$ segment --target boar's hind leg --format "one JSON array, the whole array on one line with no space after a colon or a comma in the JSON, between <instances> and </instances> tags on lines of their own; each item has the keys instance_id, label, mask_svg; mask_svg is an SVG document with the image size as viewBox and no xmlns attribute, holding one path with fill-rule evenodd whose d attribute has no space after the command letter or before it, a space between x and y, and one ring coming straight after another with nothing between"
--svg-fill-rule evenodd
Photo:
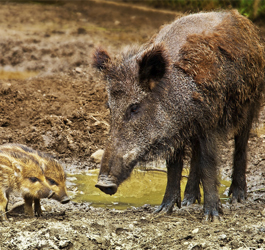
<instances>
[{"instance_id":1,"label":"boar's hind leg","mask_svg":"<svg viewBox=\"0 0 265 250\"><path fill-rule=\"evenodd\" d=\"M246 197L246 192L247 188L246 181L246 177L247 153L247 145L250 131L253 119L253 113L255 112L249 112L249 116L247 121L243 127L241 129L235 136L235 142L234 159L233 166L232 183L230 187L229 194L230 196L232 193L232 203L245 201Z\"/></svg>"},{"instance_id":2,"label":"boar's hind leg","mask_svg":"<svg viewBox=\"0 0 265 250\"><path fill-rule=\"evenodd\" d=\"M215 221L220 218L218 213L222 213L220 200L219 198L218 191L217 168L217 159L216 154L217 150L216 145L216 140L214 135L210 135L199 138L199 149L200 150L199 163L200 174L204 192L204 220L207 221L211 220Z\"/></svg>"},{"instance_id":3,"label":"boar's hind leg","mask_svg":"<svg viewBox=\"0 0 265 250\"><path fill-rule=\"evenodd\" d=\"M180 186L181 175L183 167L183 162L184 150L179 150L179 151L175 153L174 157L170 158L167 162L167 185L165 194L162 203L159 208L154 212L157 213L163 211L161 212L171 213L173 209L175 202L180 209L181 205Z\"/></svg>"},{"instance_id":4,"label":"boar's hind leg","mask_svg":"<svg viewBox=\"0 0 265 250\"><path fill-rule=\"evenodd\" d=\"M198 203L202 202L201 201L201 196L199 186L201 177L200 176L199 161L200 163L200 152L199 141L197 140L193 140L192 143L192 154L190 168L190 172L187 184L185 189L184 198L182 202L182 206L188 206L196 202L197 199Z\"/></svg>"}]
</instances>

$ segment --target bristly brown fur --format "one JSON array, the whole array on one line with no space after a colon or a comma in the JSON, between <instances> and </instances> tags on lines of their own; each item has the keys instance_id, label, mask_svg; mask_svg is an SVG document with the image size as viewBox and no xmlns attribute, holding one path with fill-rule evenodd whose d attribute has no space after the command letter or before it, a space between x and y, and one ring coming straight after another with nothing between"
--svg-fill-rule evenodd
<instances>
[{"instance_id":1,"label":"bristly brown fur","mask_svg":"<svg viewBox=\"0 0 265 250\"><path fill-rule=\"evenodd\" d=\"M254 102L260 99L260 95L263 95L265 82L261 83L259 79L265 78L265 72L258 69L264 68L264 48L262 44L255 28L248 19L242 16L236 11L231 11L231 16L227 16L216 28L215 32L208 34L204 34L206 33L189 35L186 42L180 51L180 58L176 65L194 79L199 89L204 93L204 97L200 96L200 101L204 100L207 104L213 101L220 102L220 117L224 117L221 122L227 126L242 126L236 123L230 122L236 111L238 116L242 116L244 112L241 105L247 101ZM194 94L194 99L198 99L198 94ZM223 110L221 106L227 103ZM226 84L229 77L230 83ZM257 76L257 72L262 75ZM221 113L225 110L226 114Z\"/></svg>"},{"instance_id":2,"label":"bristly brown fur","mask_svg":"<svg viewBox=\"0 0 265 250\"><path fill-rule=\"evenodd\" d=\"M106 50L103 49L99 47L99 49L98 47L94 53L93 60L93 66L100 70L104 70L106 66L105 66L108 61L110 58Z\"/></svg>"}]
</instances>

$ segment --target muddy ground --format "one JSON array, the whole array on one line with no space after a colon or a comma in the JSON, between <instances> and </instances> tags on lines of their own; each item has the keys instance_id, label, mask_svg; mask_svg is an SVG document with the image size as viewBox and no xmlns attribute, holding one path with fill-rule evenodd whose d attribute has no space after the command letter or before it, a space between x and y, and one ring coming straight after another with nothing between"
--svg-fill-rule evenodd
<instances>
[{"instance_id":1,"label":"muddy ground","mask_svg":"<svg viewBox=\"0 0 265 250\"><path fill-rule=\"evenodd\" d=\"M2 1L0 7L0 144L11 142L21 143L52 154L61 161L68 173L80 173L99 166L90 159L91 154L98 149L103 149L109 126L109 113L106 107L106 92L98 74L91 66L93 49L98 45L102 45L114 54L124 46L147 41L158 29L160 25L174 20L181 13L155 11L127 6L88 1L84 4L75 4L71 2L62 5L6 3ZM173 215L156 215L152 213L155 208L148 205L138 208L131 208L123 211L92 207L89 203L71 203L62 205L55 201L42 200L42 205L45 210L42 218L31 218L18 214L9 215L9 222L0 222L0 249L215 249L265 249L265 115L263 108L259 123L253 129L249 145L249 161L247 174L248 184L248 201L244 204L233 205L224 204L224 215L220 224L202 223L202 205L194 205L188 208L174 209ZM220 171L223 178L228 179L231 174L232 140L226 145L222 146L220 161ZM265 26L260 23L261 35L265 38ZM12 201L16 202L17 198L13 196Z\"/></svg>"}]
</instances>

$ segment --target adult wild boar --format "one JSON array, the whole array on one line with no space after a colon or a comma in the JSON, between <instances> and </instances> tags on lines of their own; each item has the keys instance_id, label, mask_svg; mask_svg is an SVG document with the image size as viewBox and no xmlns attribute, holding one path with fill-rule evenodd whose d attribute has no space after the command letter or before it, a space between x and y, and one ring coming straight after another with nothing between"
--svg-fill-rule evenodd
<instances>
[{"instance_id":1,"label":"adult wild boar","mask_svg":"<svg viewBox=\"0 0 265 250\"><path fill-rule=\"evenodd\" d=\"M262 100L265 80L264 76L265 58L264 48L253 25L249 20L234 10L194 14L183 17L164 27L146 44L141 47L126 52L113 60L105 50L98 48L94 55L94 66L103 72L107 81L108 102L111 114L111 126L109 138L101 164L100 172L96 186L104 192L111 195L115 193L119 185L128 178L136 163L143 160L154 158L162 153L166 157L168 181L165 194L161 205L157 211L171 212L174 205L181 206L180 189L180 183L185 147L190 147L192 151L190 176L186 187L183 204L188 205L200 199L199 183L202 182L204 193L204 213L206 221L219 218L220 208L220 202L218 194L217 165L217 137L233 133L235 142L232 182L230 192L234 201L243 201L246 197L246 149L252 122L258 115Z\"/></svg>"}]
</instances>

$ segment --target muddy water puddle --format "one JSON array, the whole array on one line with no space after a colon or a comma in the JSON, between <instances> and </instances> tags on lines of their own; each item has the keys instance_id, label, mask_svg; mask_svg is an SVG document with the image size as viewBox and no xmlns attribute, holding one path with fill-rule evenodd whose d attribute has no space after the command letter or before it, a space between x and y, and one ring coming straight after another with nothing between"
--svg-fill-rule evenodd
<instances>
[{"instance_id":1,"label":"muddy water puddle","mask_svg":"<svg viewBox=\"0 0 265 250\"><path fill-rule=\"evenodd\" d=\"M0 70L0 81L1 79L3 80L18 79L22 80L27 79L31 77L34 77L38 75L38 72L32 71L10 71Z\"/></svg>"},{"instance_id":2,"label":"muddy water puddle","mask_svg":"<svg viewBox=\"0 0 265 250\"><path fill-rule=\"evenodd\" d=\"M253 129L253 132L259 137L263 137L264 139L265 135L265 123L261 123L263 124L260 124L257 128Z\"/></svg>"},{"instance_id":3,"label":"muddy water puddle","mask_svg":"<svg viewBox=\"0 0 265 250\"><path fill-rule=\"evenodd\" d=\"M71 194L73 198L72 200L76 202L90 202L93 207L103 207L113 209L118 209L120 210L132 207L139 207L149 203L152 206L160 205L162 201L165 192L167 180L167 175L165 172L157 171L143 171L139 169L134 170L129 179L121 184L116 194L111 196L104 193L94 187L97 181L99 170L90 170L87 174L70 175L69 180L73 185ZM222 202L226 202L228 198L224 193L230 185L230 181L221 180L221 184L219 188L220 197ZM181 181L181 196L183 200L185 187L187 182L188 170L184 169L182 175L183 177ZM203 196L202 189L201 190L202 197Z\"/></svg>"}]
</instances>

